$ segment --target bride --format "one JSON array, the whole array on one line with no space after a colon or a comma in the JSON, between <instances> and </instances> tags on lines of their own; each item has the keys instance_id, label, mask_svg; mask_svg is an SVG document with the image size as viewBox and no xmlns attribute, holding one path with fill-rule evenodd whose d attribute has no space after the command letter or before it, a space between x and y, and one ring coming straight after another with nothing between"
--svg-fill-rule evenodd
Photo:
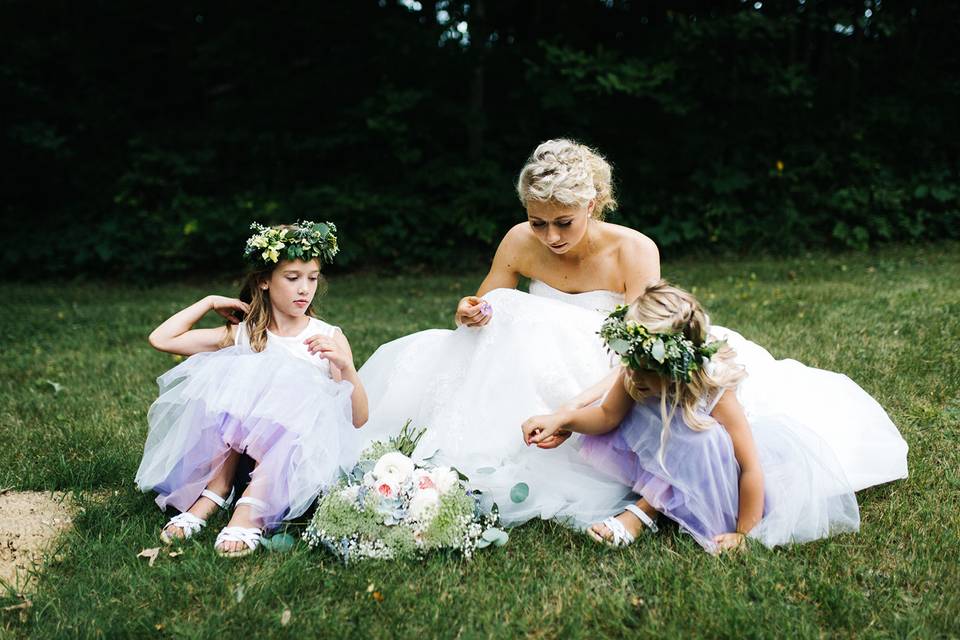
<instances>
[{"instance_id":1,"label":"bride","mask_svg":"<svg viewBox=\"0 0 960 640\"><path fill-rule=\"evenodd\" d=\"M639 232L603 221L603 213L615 206L609 164L595 151L569 140L557 139L539 145L521 172L517 188L529 219L513 227L501 241L491 268L476 294L460 300L455 314L456 330L427 330L382 345L358 372L370 397L370 418L362 433L372 441L394 435L408 418L427 429L413 457L455 466L498 504L502 521L509 526L535 517L558 518L583 526L620 509L629 488L601 476L580 457L575 446L548 451L524 446L518 427L528 416L558 408L607 375L614 364L597 335L602 320L615 306L633 298L661 276L656 245ZM515 290L521 276L530 278L529 294Z\"/></svg>"},{"instance_id":2,"label":"bride","mask_svg":"<svg viewBox=\"0 0 960 640\"><path fill-rule=\"evenodd\" d=\"M623 510L629 489L612 478L602 477L579 456L578 440L556 449L570 434L561 434L535 447L525 447L519 427L527 417L582 406L599 399L614 380L616 362L607 354L596 332L612 307L634 299L660 277L658 249L650 239L634 230L602 221L604 212L614 207L610 165L592 149L561 138L540 144L522 169L516 188L529 220L513 227L502 240L488 274L476 294L460 300L455 314L456 330L425 330L382 345L358 371L370 398L370 418L362 434L371 441L394 436L408 419L427 429L413 457L456 467L470 478L472 485L497 502L504 525L516 525L534 517L556 518L581 527ZM792 360L775 360L766 350L725 327L713 326L711 335L728 340L748 374L738 393L748 416L791 415L815 432L834 451L855 490L907 476L907 446L881 406L845 375L810 368ZM529 294L516 291L520 276L530 278Z\"/></svg>"}]
</instances>

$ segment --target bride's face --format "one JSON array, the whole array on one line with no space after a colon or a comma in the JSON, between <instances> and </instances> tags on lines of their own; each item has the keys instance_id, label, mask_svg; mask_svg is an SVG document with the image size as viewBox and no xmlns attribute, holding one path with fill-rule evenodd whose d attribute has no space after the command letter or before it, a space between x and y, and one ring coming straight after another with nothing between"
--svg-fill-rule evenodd
<instances>
[{"instance_id":1,"label":"bride's face","mask_svg":"<svg viewBox=\"0 0 960 640\"><path fill-rule=\"evenodd\" d=\"M586 206L566 206L550 202L530 201L527 206L528 218L531 228L538 239L552 252L559 255L566 253L578 245L586 234L590 218L595 205L594 201L590 201Z\"/></svg>"}]
</instances>

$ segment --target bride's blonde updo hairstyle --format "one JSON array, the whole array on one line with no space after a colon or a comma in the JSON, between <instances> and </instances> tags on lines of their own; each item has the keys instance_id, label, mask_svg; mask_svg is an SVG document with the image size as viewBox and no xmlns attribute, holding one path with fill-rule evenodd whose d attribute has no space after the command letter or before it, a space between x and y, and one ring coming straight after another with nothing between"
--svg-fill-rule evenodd
<instances>
[{"instance_id":1,"label":"bride's blonde updo hairstyle","mask_svg":"<svg viewBox=\"0 0 960 640\"><path fill-rule=\"evenodd\" d=\"M592 200L596 201L592 215L594 219L602 220L606 211L615 209L617 203L614 198L611 176L611 166L601 155L591 148L568 139L553 139L540 144L527 161L518 178L517 192L521 202L525 208L530 201L551 202L566 206L585 206Z\"/></svg>"},{"instance_id":2,"label":"bride's blonde updo hairstyle","mask_svg":"<svg viewBox=\"0 0 960 640\"><path fill-rule=\"evenodd\" d=\"M698 431L708 428L712 423L697 414L698 405L708 398L714 398L725 390L734 388L747 376L744 368L735 362L735 351L724 343L710 359L709 365L702 366L690 373L690 382L670 379L661 376L659 393L661 414L664 426L661 435L661 458L668 437L669 427L676 410L682 410L685 423L691 428ZM708 317L698 300L690 293L663 280L647 287L643 294L629 306L625 319L644 326L651 333L673 334L680 333L698 347L707 340L710 327ZM625 385L628 392L635 400L642 401L643 397L637 393L630 376L625 376Z\"/></svg>"}]
</instances>

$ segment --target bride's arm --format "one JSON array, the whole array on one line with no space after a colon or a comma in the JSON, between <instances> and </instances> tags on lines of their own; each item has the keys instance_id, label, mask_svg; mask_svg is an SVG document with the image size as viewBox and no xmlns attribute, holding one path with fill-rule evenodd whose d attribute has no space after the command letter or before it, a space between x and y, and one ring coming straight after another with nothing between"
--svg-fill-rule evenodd
<instances>
[{"instance_id":1,"label":"bride's arm","mask_svg":"<svg viewBox=\"0 0 960 640\"><path fill-rule=\"evenodd\" d=\"M494 257L490 270L478 290L476 295L480 297L497 288L516 288L521 274L520 267L525 251L524 232L529 231L526 222L513 226L503 238Z\"/></svg>"},{"instance_id":2,"label":"bride's arm","mask_svg":"<svg viewBox=\"0 0 960 640\"><path fill-rule=\"evenodd\" d=\"M496 253L490 269L475 296L466 296L459 301L455 315L456 325L483 326L489 322L492 317L492 308L481 298L487 293L498 288L514 288L518 285L520 275L519 264L522 254L522 230L517 228L522 225L517 225L508 232L501 242Z\"/></svg>"}]
</instances>

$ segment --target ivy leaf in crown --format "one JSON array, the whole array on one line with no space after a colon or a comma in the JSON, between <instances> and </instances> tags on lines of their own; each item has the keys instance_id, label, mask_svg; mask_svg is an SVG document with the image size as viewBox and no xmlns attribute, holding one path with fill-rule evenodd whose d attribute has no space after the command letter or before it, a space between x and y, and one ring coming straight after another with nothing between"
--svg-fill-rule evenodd
<instances>
[{"instance_id":1,"label":"ivy leaf in crown","mask_svg":"<svg viewBox=\"0 0 960 640\"><path fill-rule=\"evenodd\" d=\"M255 222L250 227L255 233L247 240L244 254L245 258L259 265L272 266L283 260L298 260L309 261L317 258L322 264L330 264L339 250L335 224L330 222L299 221L287 228L265 226Z\"/></svg>"},{"instance_id":2,"label":"ivy leaf in crown","mask_svg":"<svg viewBox=\"0 0 960 640\"><path fill-rule=\"evenodd\" d=\"M619 305L604 321L598 333L607 345L608 349L618 355L622 364L633 370L650 370L672 379L687 382L691 382L691 374L701 368L723 345L725 341L714 341L697 346L681 334L652 333L642 324L626 321L627 305Z\"/></svg>"}]
</instances>

